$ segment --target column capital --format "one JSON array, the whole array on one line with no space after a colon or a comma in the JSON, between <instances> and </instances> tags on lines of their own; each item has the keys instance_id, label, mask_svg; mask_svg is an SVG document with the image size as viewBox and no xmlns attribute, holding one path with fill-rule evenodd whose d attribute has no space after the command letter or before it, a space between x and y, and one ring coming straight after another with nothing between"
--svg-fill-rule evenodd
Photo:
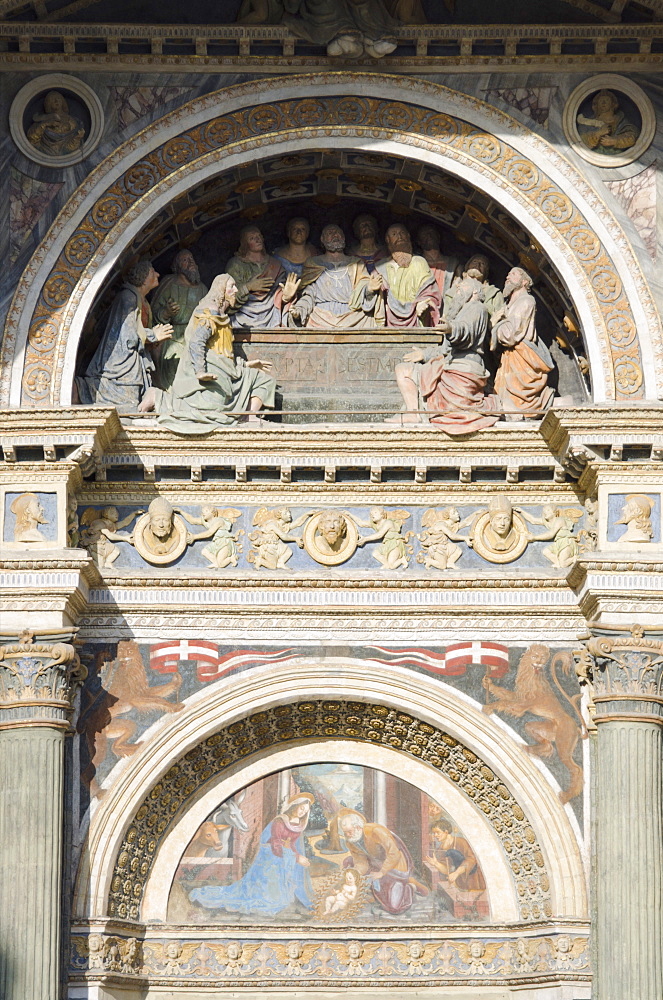
<instances>
[{"instance_id":1,"label":"column capital","mask_svg":"<svg viewBox=\"0 0 663 1000\"><path fill-rule=\"evenodd\" d=\"M56 728L68 728L77 689L87 676L87 670L81 663L74 644L76 628L37 632L28 628L19 633L0 632L0 729L41 726Z\"/></svg>"},{"instance_id":2,"label":"column capital","mask_svg":"<svg viewBox=\"0 0 663 1000\"><path fill-rule=\"evenodd\" d=\"M594 718L596 723L607 721L641 721L663 723L663 630L647 629L635 623L628 631L607 626L595 626L590 623L590 635L580 637L585 640L584 648L578 652L576 669L580 682L589 685Z\"/></svg>"}]
</instances>

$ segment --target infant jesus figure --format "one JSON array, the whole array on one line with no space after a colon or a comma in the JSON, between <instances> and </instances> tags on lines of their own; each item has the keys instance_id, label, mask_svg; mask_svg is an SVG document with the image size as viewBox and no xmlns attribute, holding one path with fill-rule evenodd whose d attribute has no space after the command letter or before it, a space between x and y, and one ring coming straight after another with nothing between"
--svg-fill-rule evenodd
<instances>
[{"instance_id":1,"label":"infant jesus figure","mask_svg":"<svg viewBox=\"0 0 663 1000\"><path fill-rule=\"evenodd\" d=\"M346 910L350 904L356 900L359 892L360 882L361 877L356 868L348 868L344 873L342 883L329 895L325 898L324 915L335 914Z\"/></svg>"}]
</instances>

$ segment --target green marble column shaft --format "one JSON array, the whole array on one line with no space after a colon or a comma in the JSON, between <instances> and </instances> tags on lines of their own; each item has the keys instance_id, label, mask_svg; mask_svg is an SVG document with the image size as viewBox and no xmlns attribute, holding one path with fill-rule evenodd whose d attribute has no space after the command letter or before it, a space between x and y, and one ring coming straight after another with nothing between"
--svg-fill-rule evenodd
<instances>
[{"instance_id":1,"label":"green marble column shaft","mask_svg":"<svg viewBox=\"0 0 663 1000\"><path fill-rule=\"evenodd\" d=\"M585 678L592 683L597 728L593 809L595 872L594 926L595 944L595 1000L663 1000L663 643L660 632L645 635L636 625L629 636L616 635L614 630L596 628L587 645L588 655L584 658Z\"/></svg>"},{"instance_id":2,"label":"green marble column shaft","mask_svg":"<svg viewBox=\"0 0 663 1000\"><path fill-rule=\"evenodd\" d=\"M2 791L2 809L0 813L0 884L3 888L3 902L0 909L0 996L8 1000L55 1000L59 995L60 918L60 891L62 868L63 753L64 733L62 729L38 728L14 728L0 731L0 787Z\"/></svg>"},{"instance_id":3,"label":"green marble column shaft","mask_svg":"<svg viewBox=\"0 0 663 1000\"><path fill-rule=\"evenodd\" d=\"M0 786L2 798L0 817L0 993L1 1000L60 1000L60 990L64 760L64 740L70 724L74 693L83 673L73 645L62 640L72 638L72 630L57 630L35 638L35 633L27 631L0 644Z\"/></svg>"},{"instance_id":4,"label":"green marble column shaft","mask_svg":"<svg viewBox=\"0 0 663 1000\"><path fill-rule=\"evenodd\" d=\"M597 844L596 925L598 964L596 982L596 1000L661 1000L663 996L663 727L654 723L615 721L599 723L596 791Z\"/></svg>"}]
</instances>

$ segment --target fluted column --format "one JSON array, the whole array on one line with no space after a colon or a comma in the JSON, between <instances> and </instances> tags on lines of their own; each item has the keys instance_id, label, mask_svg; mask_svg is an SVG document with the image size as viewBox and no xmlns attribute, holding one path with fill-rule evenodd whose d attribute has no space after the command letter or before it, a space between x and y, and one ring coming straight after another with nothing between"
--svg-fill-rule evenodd
<instances>
[{"instance_id":1,"label":"fluted column","mask_svg":"<svg viewBox=\"0 0 663 1000\"><path fill-rule=\"evenodd\" d=\"M0 811L0 883L3 897L0 909L0 996L5 1000L58 1000L60 993L60 937L62 874L63 790L64 738L69 727L75 689L85 676L72 642L74 629L52 631L38 635L31 631L0 637L0 784L3 805Z\"/></svg>"},{"instance_id":2,"label":"fluted column","mask_svg":"<svg viewBox=\"0 0 663 1000\"><path fill-rule=\"evenodd\" d=\"M628 636L604 627L594 628L578 667L581 678L591 684L597 734L596 767L593 802L595 840L596 884L594 914L596 969L595 1000L660 1000L663 996L663 632L647 632L635 625Z\"/></svg>"}]
</instances>

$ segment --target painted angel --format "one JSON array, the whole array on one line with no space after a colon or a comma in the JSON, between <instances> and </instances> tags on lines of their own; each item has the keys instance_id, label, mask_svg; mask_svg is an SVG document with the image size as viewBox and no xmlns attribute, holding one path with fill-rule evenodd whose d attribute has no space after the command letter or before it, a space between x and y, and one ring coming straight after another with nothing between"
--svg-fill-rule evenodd
<instances>
[{"instance_id":1,"label":"painted angel","mask_svg":"<svg viewBox=\"0 0 663 1000\"><path fill-rule=\"evenodd\" d=\"M517 508L522 517L531 524L543 526L546 530L538 535L530 535L530 541L536 541L553 540L553 544L543 549L543 554L555 568L563 569L572 565L577 557L579 550L578 538L573 534L575 526L584 513L583 509L579 507L563 508L553 504L545 504L542 509L541 517L536 517L522 508Z\"/></svg>"},{"instance_id":2,"label":"painted angel","mask_svg":"<svg viewBox=\"0 0 663 1000\"><path fill-rule=\"evenodd\" d=\"M407 544L413 532L402 533L403 524L410 516L409 512L403 509L398 509L390 511L381 506L371 507L369 514L370 518L368 522L354 516L355 523L364 527L373 528L373 534L358 537L358 546L362 546L369 542L378 541L382 542L373 554L376 559L384 569L394 570L401 567L407 568L409 564L409 555L412 551L412 547Z\"/></svg>"},{"instance_id":3,"label":"painted angel","mask_svg":"<svg viewBox=\"0 0 663 1000\"><path fill-rule=\"evenodd\" d=\"M472 514L462 520L456 508L449 506L439 509L433 508L425 512L422 519L422 526L425 530L418 536L423 550L417 556L417 562L423 563L426 568L436 568L441 570L452 569L462 554L461 547L452 543L456 541L468 542L466 537L458 533L460 529L470 525L477 515Z\"/></svg>"},{"instance_id":4,"label":"painted angel","mask_svg":"<svg viewBox=\"0 0 663 1000\"><path fill-rule=\"evenodd\" d=\"M237 567L239 554L242 550L242 546L238 544L238 540L245 532L241 529L233 534L231 530L235 521L241 516L243 511L230 507L220 509L210 505L203 505L201 509L201 517L196 517L187 513L179 508L176 509L190 524L204 526L206 530L196 535L196 540L211 537L211 542L202 549L202 555L208 560L212 567L222 569L228 566Z\"/></svg>"},{"instance_id":5,"label":"painted angel","mask_svg":"<svg viewBox=\"0 0 663 1000\"><path fill-rule=\"evenodd\" d=\"M304 545L302 537L291 533L297 528L301 527L312 514L307 512L294 521L290 509L286 507L270 510L263 507L256 512L253 522L256 529L249 534L249 539L253 546L248 555L248 560L255 565L256 569L262 567L273 570L286 568L286 564L292 556L292 552L287 543L295 543L302 549Z\"/></svg>"},{"instance_id":6,"label":"painted angel","mask_svg":"<svg viewBox=\"0 0 663 1000\"><path fill-rule=\"evenodd\" d=\"M120 521L118 509L113 506L107 506L99 510L92 507L87 507L79 519L82 529L80 533L80 542L83 547L87 548L96 565L101 569L110 569L120 553L120 548L112 543L111 538L121 529L127 526L136 518L146 512L142 510L135 510Z\"/></svg>"}]
</instances>

